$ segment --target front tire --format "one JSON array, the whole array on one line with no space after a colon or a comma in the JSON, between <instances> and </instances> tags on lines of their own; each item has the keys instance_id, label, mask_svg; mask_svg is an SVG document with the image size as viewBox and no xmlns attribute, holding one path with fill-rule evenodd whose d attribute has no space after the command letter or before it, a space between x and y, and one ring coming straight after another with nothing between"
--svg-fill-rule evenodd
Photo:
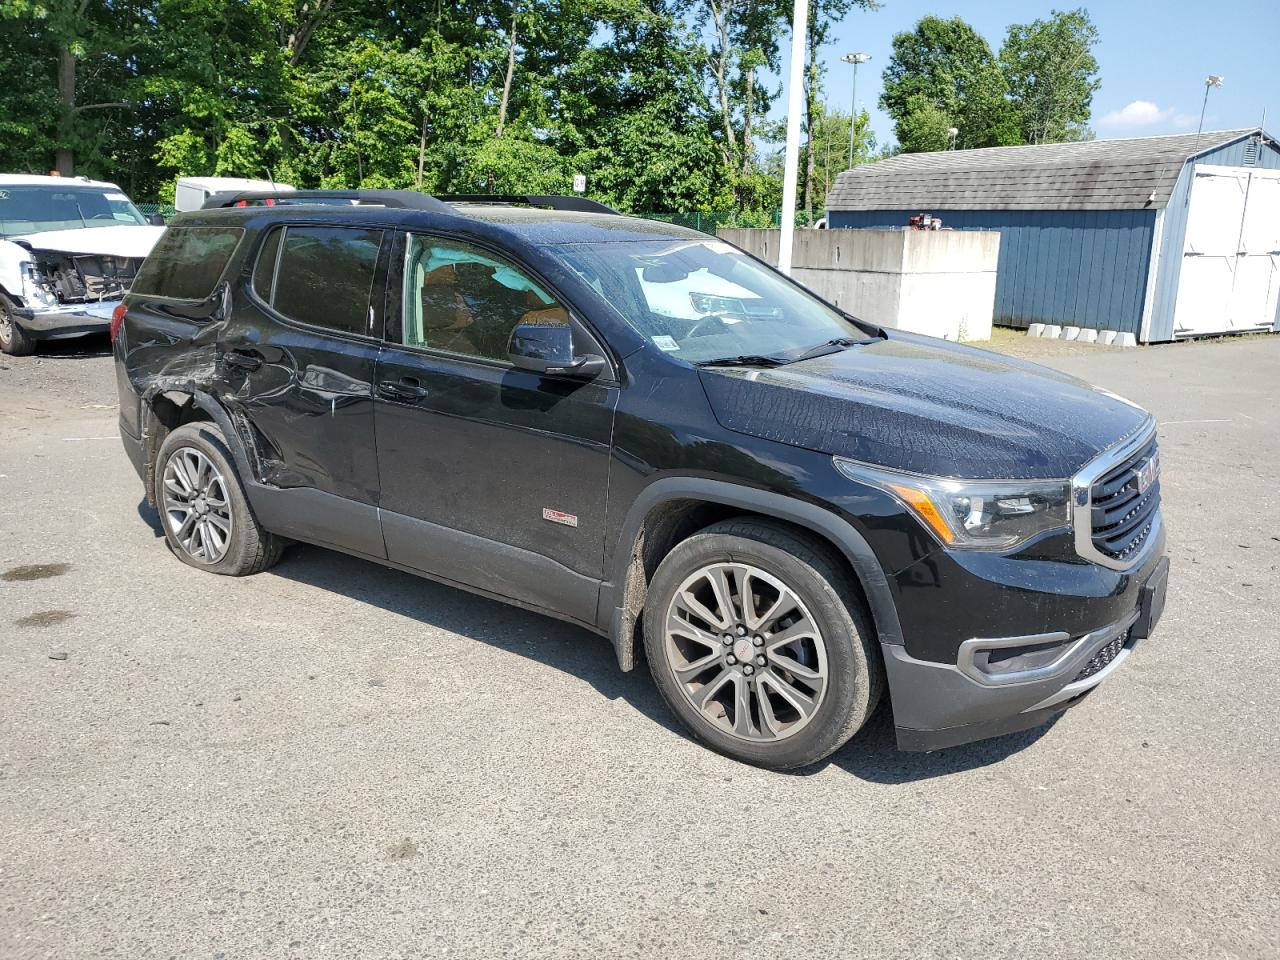
<instances>
[{"instance_id":1,"label":"front tire","mask_svg":"<svg viewBox=\"0 0 1280 960\"><path fill-rule=\"evenodd\" d=\"M180 426L167 435L155 462L154 489L165 537L172 552L187 564L210 573L229 576L245 576L261 572L278 562L283 546L282 540L264 529L256 520L235 470L232 455L219 428L214 423L200 422Z\"/></svg>"},{"instance_id":2,"label":"front tire","mask_svg":"<svg viewBox=\"0 0 1280 960\"><path fill-rule=\"evenodd\" d=\"M0 293L0 352L14 356L26 356L36 353L36 340L19 325L15 316L12 302L4 295Z\"/></svg>"},{"instance_id":3,"label":"front tire","mask_svg":"<svg viewBox=\"0 0 1280 960\"><path fill-rule=\"evenodd\" d=\"M782 771L815 763L841 747L861 728L879 701L885 680L877 640L848 572L821 544L783 524L752 518L718 523L678 544L658 567L649 588L644 613L644 638L650 670L665 701L695 737L717 751L747 763Z\"/></svg>"}]
</instances>

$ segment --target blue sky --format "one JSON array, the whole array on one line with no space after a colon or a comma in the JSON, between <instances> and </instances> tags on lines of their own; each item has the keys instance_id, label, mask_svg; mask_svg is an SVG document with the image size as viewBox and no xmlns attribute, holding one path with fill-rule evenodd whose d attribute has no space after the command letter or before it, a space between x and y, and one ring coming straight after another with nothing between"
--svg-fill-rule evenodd
<instances>
[{"instance_id":1,"label":"blue sky","mask_svg":"<svg viewBox=\"0 0 1280 960\"><path fill-rule=\"evenodd\" d=\"M1094 96L1092 127L1099 138L1147 136L1196 130L1207 74L1223 75L1224 87L1210 91L1204 126L1206 130L1257 126L1266 108L1269 132L1280 133L1280 4L1275 0L1221 0L1214 2L1183 0L1112 1L1085 5L1101 36L1095 51L1102 86ZM891 55L891 40L894 33L910 30L924 15L961 16L985 37L997 53L1008 24L1047 17L1052 9L1073 9L1076 3L1006 2L922 2L918 0L884 0L879 11L855 12L833 30L834 40L823 49L826 99L846 112L848 108L852 68L838 60L843 52L869 52L874 59L858 68L857 99L872 115L872 127L881 145L893 140L891 120L877 106L882 87L881 75ZM784 116L785 101L780 97L773 113ZM784 43L784 61L789 56L790 36Z\"/></svg>"}]
</instances>

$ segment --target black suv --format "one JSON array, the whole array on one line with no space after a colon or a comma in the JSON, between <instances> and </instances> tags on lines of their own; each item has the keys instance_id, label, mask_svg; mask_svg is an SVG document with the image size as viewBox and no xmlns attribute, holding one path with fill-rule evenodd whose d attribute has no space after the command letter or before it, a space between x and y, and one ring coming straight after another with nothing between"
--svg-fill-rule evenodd
<instances>
[{"instance_id":1,"label":"black suv","mask_svg":"<svg viewBox=\"0 0 1280 960\"><path fill-rule=\"evenodd\" d=\"M671 710L707 745L741 760L781 770L814 762L841 746L865 723L887 686L900 748L926 751L1033 726L1081 700L1118 667L1161 614L1166 584L1154 419L1128 401L1047 369L947 342L875 327L845 314L742 251L701 233L619 214L581 198L436 198L407 192L299 193L276 205L265 195L215 196L206 210L174 218L112 323L124 443L179 559L215 574L248 575L272 566L288 538L319 544L562 618L612 639L620 669L631 670L639 644Z\"/></svg>"}]
</instances>

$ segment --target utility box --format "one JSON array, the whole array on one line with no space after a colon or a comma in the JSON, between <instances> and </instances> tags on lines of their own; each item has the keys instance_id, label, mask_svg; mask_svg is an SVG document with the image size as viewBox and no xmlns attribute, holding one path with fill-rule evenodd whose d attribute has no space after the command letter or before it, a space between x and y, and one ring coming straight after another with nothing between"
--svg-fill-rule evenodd
<instances>
[{"instance_id":1,"label":"utility box","mask_svg":"<svg viewBox=\"0 0 1280 960\"><path fill-rule=\"evenodd\" d=\"M954 341L989 341L994 310L1000 235L995 231L871 230L796 230L793 246L792 277L846 312L880 326L905 330ZM717 235L776 267L780 230L727 228L719 230Z\"/></svg>"}]
</instances>

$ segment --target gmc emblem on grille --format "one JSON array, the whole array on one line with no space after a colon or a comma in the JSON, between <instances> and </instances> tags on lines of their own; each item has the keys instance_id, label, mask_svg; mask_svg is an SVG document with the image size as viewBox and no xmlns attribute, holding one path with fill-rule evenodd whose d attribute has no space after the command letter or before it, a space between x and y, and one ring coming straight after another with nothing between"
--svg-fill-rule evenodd
<instances>
[{"instance_id":1,"label":"gmc emblem on grille","mask_svg":"<svg viewBox=\"0 0 1280 960\"><path fill-rule=\"evenodd\" d=\"M1153 456L1143 465L1135 469L1134 473L1139 494L1145 493L1158 478L1160 467L1158 454Z\"/></svg>"}]
</instances>

